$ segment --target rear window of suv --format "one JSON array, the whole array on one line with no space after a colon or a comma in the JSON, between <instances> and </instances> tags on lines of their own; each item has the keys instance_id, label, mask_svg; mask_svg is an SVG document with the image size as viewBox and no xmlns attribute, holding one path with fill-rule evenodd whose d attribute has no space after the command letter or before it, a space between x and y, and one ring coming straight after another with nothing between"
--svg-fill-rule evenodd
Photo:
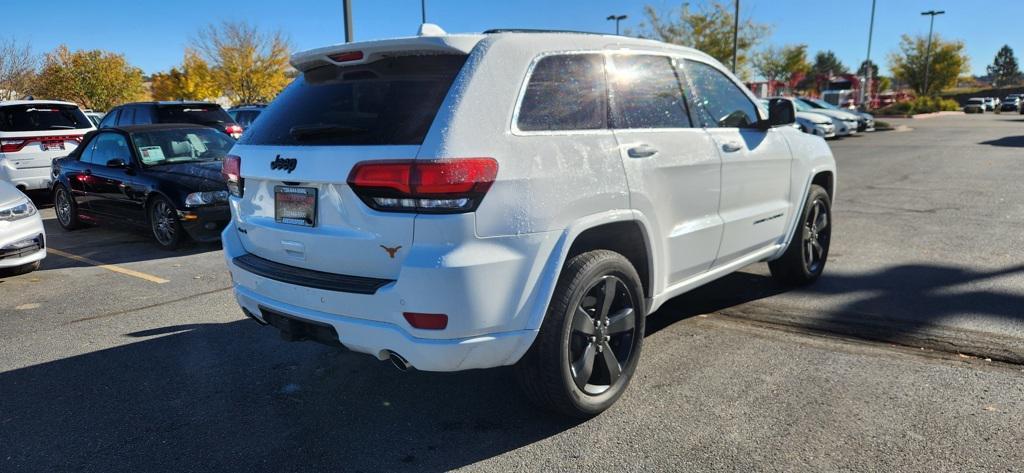
<instances>
[{"instance_id":1,"label":"rear window of suv","mask_svg":"<svg viewBox=\"0 0 1024 473\"><path fill-rule=\"evenodd\" d=\"M204 125L215 125L234 122L229 114L218 105L212 104L207 105L201 104L186 104L182 105L161 105L157 107L157 121L160 123L184 123ZM135 123L139 122L137 115Z\"/></svg>"},{"instance_id":2,"label":"rear window of suv","mask_svg":"<svg viewBox=\"0 0 1024 473\"><path fill-rule=\"evenodd\" d=\"M77 106L61 104L49 104L41 103L37 104L9 105L0 107L0 131L16 132L25 131L42 131L80 129L92 128L92 123Z\"/></svg>"},{"instance_id":3,"label":"rear window of suv","mask_svg":"<svg viewBox=\"0 0 1024 473\"><path fill-rule=\"evenodd\" d=\"M241 139L240 144L265 145L418 145L422 143L455 78L465 63L466 55L422 55L386 58L369 64L354 66L323 66L307 71L282 92L260 115Z\"/></svg>"}]
</instances>

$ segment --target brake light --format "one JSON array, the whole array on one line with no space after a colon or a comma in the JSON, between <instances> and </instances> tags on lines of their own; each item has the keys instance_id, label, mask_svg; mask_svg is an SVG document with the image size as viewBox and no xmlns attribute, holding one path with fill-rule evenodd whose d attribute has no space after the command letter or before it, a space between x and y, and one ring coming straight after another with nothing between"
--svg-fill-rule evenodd
<instances>
[{"instance_id":1,"label":"brake light","mask_svg":"<svg viewBox=\"0 0 1024 473\"><path fill-rule=\"evenodd\" d=\"M240 157L233 155L227 155L222 162L222 175L226 181L229 193L237 197L241 197L244 185L244 180L240 174Z\"/></svg>"},{"instance_id":2,"label":"brake light","mask_svg":"<svg viewBox=\"0 0 1024 473\"><path fill-rule=\"evenodd\" d=\"M225 132L235 139L239 139L243 132L243 128L236 124L230 124L225 127Z\"/></svg>"},{"instance_id":3,"label":"brake light","mask_svg":"<svg viewBox=\"0 0 1024 473\"><path fill-rule=\"evenodd\" d=\"M370 207L379 211L436 213L457 213L470 212L476 209L495 180L498 168L497 162L491 158L466 158L434 161L419 161L411 160L359 163L353 168L348 179L349 186Z\"/></svg>"},{"instance_id":4,"label":"brake light","mask_svg":"<svg viewBox=\"0 0 1024 473\"><path fill-rule=\"evenodd\" d=\"M0 151L5 153L18 152L28 145L35 142L42 143L58 143L72 141L79 143L82 141L83 135L60 135L58 136L20 137L13 137L0 140Z\"/></svg>"},{"instance_id":5,"label":"brake light","mask_svg":"<svg viewBox=\"0 0 1024 473\"><path fill-rule=\"evenodd\" d=\"M362 51L348 51L350 52L345 52L334 54L328 56L332 61L337 62L345 62L361 60L364 56Z\"/></svg>"},{"instance_id":6,"label":"brake light","mask_svg":"<svg viewBox=\"0 0 1024 473\"><path fill-rule=\"evenodd\" d=\"M445 314L429 314L404 312L403 315L409 324L415 328L431 330L441 330L447 328L448 316Z\"/></svg>"}]
</instances>

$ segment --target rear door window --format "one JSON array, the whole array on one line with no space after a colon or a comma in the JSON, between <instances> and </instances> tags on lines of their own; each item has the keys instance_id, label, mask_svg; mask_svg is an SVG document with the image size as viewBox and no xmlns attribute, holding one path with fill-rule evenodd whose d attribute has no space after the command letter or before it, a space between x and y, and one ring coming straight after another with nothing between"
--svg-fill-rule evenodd
<instances>
[{"instance_id":1,"label":"rear door window","mask_svg":"<svg viewBox=\"0 0 1024 473\"><path fill-rule=\"evenodd\" d=\"M208 126L213 125L219 125L233 122L232 117L218 105L214 104L184 104L180 105L161 105L157 107L157 123L183 123L196 124Z\"/></svg>"},{"instance_id":2,"label":"rear door window","mask_svg":"<svg viewBox=\"0 0 1024 473\"><path fill-rule=\"evenodd\" d=\"M129 106L122 109L119 117L117 122L118 126L126 126L134 124L134 118L136 107Z\"/></svg>"},{"instance_id":3,"label":"rear door window","mask_svg":"<svg viewBox=\"0 0 1024 473\"><path fill-rule=\"evenodd\" d=\"M422 143L443 101L466 60L463 55L420 55L386 58L369 64L352 66L322 66L305 72L280 94L258 117L239 142L254 145L418 145Z\"/></svg>"},{"instance_id":4,"label":"rear door window","mask_svg":"<svg viewBox=\"0 0 1024 473\"><path fill-rule=\"evenodd\" d=\"M104 116L100 123L99 128L109 128L115 126L117 120L120 113L122 109L113 109Z\"/></svg>"},{"instance_id":5,"label":"rear door window","mask_svg":"<svg viewBox=\"0 0 1024 473\"><path fill-rule=\"evenodd\" d=\"M566 54L545 56L538 60L533 69L518 112L517 127L523 131L551 131L592 130L608 128L607 86L605 76L603 55L596 54Z\"/></svg>"},{"instance_id":6,"label":"rear door window","mask_svg":"<svg viewBox=\"0 0 1024 473\"><path fill-rule=\"evenodd\" d=\"M635 129L664 128L688 128L692 125L680 80L670 58L665 56L630 54L615 54L607 72L611 86L614 108L615 128Z\"/></svg>"},{"instance_id":7,"label":"rear door window","mask_svg":"<svg viewBox=\"0 0 1024 473\"><path fill-rule=\"evenodd\" d=\"M25 104L0 106L0 131L14 132L27 131L53 131L90 128L93 124L78 107L73 105L40 103L38 104Z\"/></svg>"}]
</instances>

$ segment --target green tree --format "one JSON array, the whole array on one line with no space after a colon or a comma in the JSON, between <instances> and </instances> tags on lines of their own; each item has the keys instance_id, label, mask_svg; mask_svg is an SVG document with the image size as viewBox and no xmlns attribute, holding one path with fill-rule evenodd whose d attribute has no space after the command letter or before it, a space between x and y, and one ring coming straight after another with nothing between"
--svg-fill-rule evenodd
<instances>
[{"instance_id":1,"label":"green tree","mask_svg":"<svg viewBox=\"0 0 1024 473\"><path fill-rule=\"evenodd\" d=\"M882 76L878 78L879 81L878 92L883 92L891 90L892 86L892 79L886 76Z\"/></svg>"},{"instance_id":2,"label":"green tree","mask_svg":"<svg viewBox=\"0 0 1024 473\"><path fill-rule=\"evenodd\" d=\"M800 74L806 74L811 70L811 66L807 59L807 45L803 44L797 44L795 45L787 45L782 50L784 58L786 70L790 73L790 79L793 75Z\"/></svg>"},{"instance_id":3,"label":"green tree","mask_svg":"<svg viewBox=\"0 0 1024 473\"><path fill-rule=\"evenodd\" d=\"M194 50L209 64L216 82L225 95L235 104L242 103L267 102L273 99L289 82L289 57L290 43L281 31L266 33L244 22L224 22L218 25L209 25L201 30L191 43Z\"/></svg>"},{"instance_id":4,"label":"green tree","mask_svg":"<svg viewBox=\"0 0 1024 473\"><path fill-rule=\"evenodd\" d=\"M898 50L889 55L890 68L896 80L905 84L920 96L933 96L945 89L955 86L959 75L969 71L969 58L965 52L965 44L961 41L945 41L937 33L933 38L929 64L928 86L926 91L925 86L926 57L928 37L903 35Z\"/></svg>"},{"instance_id":5,"label":"green tree","mask_svg":"<svg viewBox=\"0 0 1024 473\"><path fill-rule=\"evenodd\" d=\"M36 76L36 68L38 64L38 57L33 53L29 44L19 44L14 38L0 41L0 100L11 100L30 93Z\"/></svg>"},{"instance_id":6,"label":"green tree","mask_svg":"<svg viewBox=\"0 0 1024 473\"><path fill-rule=\"evenodd\" d=\"M717 0L711 0L701 5L696 11L690 11L689 3L684 3L680 9L674 10L663 16L651 5L644 6L645 22L640 24L638 36L694 48L708 54L727 66L731 64L733 53L733 40L734 14L732 6ZM737 69L743 72L749 60L754 46L771 33L771 27L748 19L740 22L737 46Z\"/></svg>"},{"instance_id":7,"label":"green tree","mask_svg":"<svg viewBox=\"0 0 1024 473\"><path fill-rule=\"evenodd\" d=\"M836 75L847 74L848 70L837 57L832 50L818 52L815 57L815 60L811 68L813 76L823 76L828 77Z\"/></svg>"},{"instance_id":8,"label":"green tree","mask_svg":"<svg viewBox=\"0 0 1024 473\"><path fill-rule=\"evenodd\" d=\"M99 50L85 50L71 51L64 44L47 54L33 92L42 98L70 100L86 108L101 110L107 110L121 103L141 99L144 95L142 71L128 63L123 55Z\"/></svg>"},{"instance_id":9,"label":"green tree","mask_svg":"<svg viewBox=\"0 0 1024 473\"><path fill-rule=\"evenodd\" d=\"M158 73L153 75L151 90L154 100L215 100L223 94L222 90L216 76L216 71L194 50L186 49L185 55L181 69L173 68L168 73Z\"/></svg>"},{"instance_id":10,"label":"green tree","mask_svg":"<svg viewBox=\"0 0 1024 473\"><path fill-rule=\"evenodd\" d=\"M1008 45L1004 45L996 54L993 64L987 66L987 72L993 79L993 85L998 86L1008 85L1018 82L1021 77L1021 72L1019 68L1018 63L1013 51Z\"/></svg>"},{"instance_id":11,"label":"green tree","mask_svg":"<svg viewBox=\"0 0 1024 473\"><path fill-rule=\"evenodd\" d=\"M866 77L870 69L870 77L875 78L879 78L879 69L877 64L869 60L864 60L861 64L857 71L857 77Z\"/></svg>"},{"instance_id":12,"label":"green tree","mask_svg":"<svg viewBox=\"0 0 1024 473\"><path fill-rule=\"evenodd\" d=\"M797 73L806 73L810 67L806 60L806 45L798 45L788 45L778 48L770 46L752 56L752 63L756 72L766 80L788 81Z\"/></svg>"}]
</instances>

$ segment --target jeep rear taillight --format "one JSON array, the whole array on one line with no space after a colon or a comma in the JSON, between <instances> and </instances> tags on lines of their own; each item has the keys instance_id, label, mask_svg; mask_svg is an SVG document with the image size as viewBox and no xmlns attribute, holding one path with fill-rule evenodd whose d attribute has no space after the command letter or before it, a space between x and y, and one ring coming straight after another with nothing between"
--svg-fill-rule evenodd
<instances>
[{"instance_id":1,"label":"jeep rear taillight","mask_svg":"<svg viewBox=\"0 0 1024 473\"><path fill-rule=\"evenodd\" d=\"M347 183L365 204L376 210L393 212L456 213L471 212L476 209L495 180L498 168L497 162L491 158L465 158L428 161L407 160L393 161L375 161L359 163L352 169Z\"/></svg>"},{"instance_id":2,"label":"jeep rear taillight","mask_svg":"<svg viewBox=\"0 0 1024 473\"><path fill-rule=\"evenodd\" d=\"M241 197L242 195L244 181L240 174L240 157L233 155L227 155L222 162L222 175L226 181L229 193L237 197Z\"/></svg>"}]
</instances>

